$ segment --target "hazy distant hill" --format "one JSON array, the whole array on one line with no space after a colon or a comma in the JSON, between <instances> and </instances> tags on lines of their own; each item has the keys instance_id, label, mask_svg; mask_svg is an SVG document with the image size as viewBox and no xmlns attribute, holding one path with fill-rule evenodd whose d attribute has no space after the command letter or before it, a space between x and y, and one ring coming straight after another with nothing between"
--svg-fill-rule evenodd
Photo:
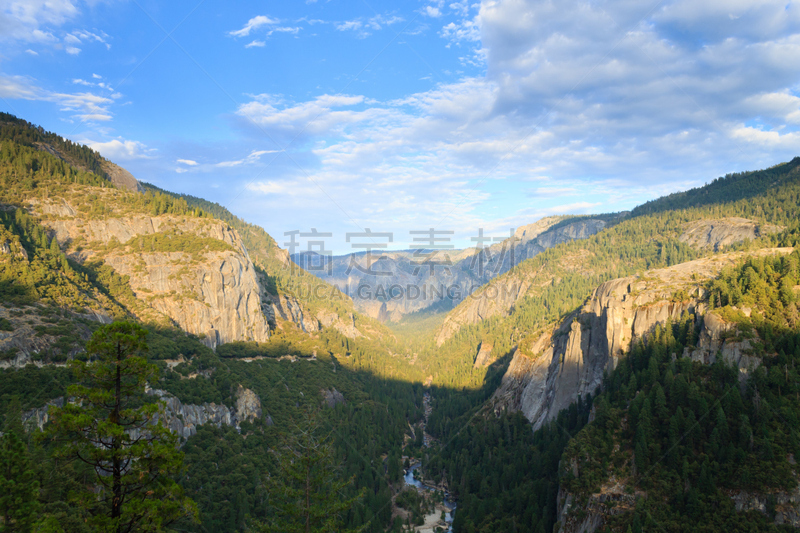
<instances>
[{"instance_id":1,"label":"hazy distant hill","mask_svg":"<svg viewBox=\"0 0 800 533\"><path fill-rule=\"evenodd\" d=\"M599 215L595 217L549 217L516 229L514 236L492 244L483 244L481 249L475 248L460 250L434 250L372 251L370 255L360 252L338 256L321 256L314 252L301 252L291 256L295 262L324 281L339 288L351 297L359 311L381 321L400 321L404 315L431 309L436 312L446 312L457 305L481 286L525 260L561 243L589 237L620 217L616 215Z\"/></svg>"}]
</instances>

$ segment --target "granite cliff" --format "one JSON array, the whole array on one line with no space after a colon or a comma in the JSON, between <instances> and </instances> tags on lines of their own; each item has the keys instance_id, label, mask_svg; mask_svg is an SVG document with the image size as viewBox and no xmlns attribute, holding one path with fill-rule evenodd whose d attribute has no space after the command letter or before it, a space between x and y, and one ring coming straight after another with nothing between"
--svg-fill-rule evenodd
<instances>
[{"instance_id":1,"label":"granite cliff","mask_svg":"<svg viewBox=\"0 0 800 533\"><path fill-rule=\"evenodd\" d=\"M43 225L52 230L54 236L70 257L80 262L99 260L110 266L120 275L128 277L130 286L138 302L131 311L140 319L166 319L186 331L199 336L211 349L225 342L241 340L266 341L269 337L269 326L263 310L262 292L256 271L237 232L219 220L191 217L133 215L122 217L86 218L63 199L59 201L38 201L29 203L29 210L40 217Z\"/></svg>"},{"instance_id":2,"label":"granite cliff","mask_svg":"<svg viewBox=\"0 0 800 533\"><path fill-rule=\"evenodd\" d=\"M553 281L552 277L537 270L532 272L510 272L486 286L476 290L463 300L460 305L450 312L436 333L436 342L439 347L453 336L462 326L475 324L493 316L506 316L512 312L516 303L538 287L545 286ZM780 226L758 223L749 219L730 217L714 220L698 220L685 224L678 240L698 249L721 251L728 246L783 230ZM522 245L517 247L520 257L518 262L537 255L546 249L571 240L585 239L601 231L607 225L603 220L585 219L536 234L539 229L517 231L517 238L521 239ZM579 271L582 267L582 256L568 257L560 267ZM537 236L533 240L525 241L527 231Z\"/></svg>"},{"instance_id":3,"label":"granite cliff","mask_svg":"<svg viewBox=\"0 0 800 533\"><path fill-rule=\"evenodd\" d=\"M213 424L218 427L225 425L239 429L239 424L244 421L252 422L257 419L264 418L260 399L254 392L239 385L235 394L236 405L232 408L223 404L205 403L199 405L182 403L177 397L159 389L147 389L147 394L154 396L163 402L163 424L184 440L196 434L198 425ZM35 428L41 431L49 420L49 410L51 406L60 407L64 406L64 398L60 397L49 402L45 406L27 411L22 414L23 425L28 428Z\"/></svg>"},{"instance_id":4,"label":"granite cliff","mask_svg":"<svg viewBox=\"0 0 800 533\"><path fill-rule=\"evenodd\" d=\"M738 341L725 334L732 326L716 313L708 311L704 298L703 283L717 275L722 268L734 264L748 254L735 252L697 260L624 278L609 281L599 286L581 307L560 323L530 336L520 343L498 389L490 400L490 406L497 413L504 410L520 411L537 429L583 395L593 394L601 385L605 373L613 370L635 340L644 339L658 325L692 314L700 329L700 334L695 348L678 355L709 364L719 356L738 367L743 376L759 363L748 355L749 340ZM763 249L750 255L789 254L793 248Z\"/></svg>"}]
</instances>

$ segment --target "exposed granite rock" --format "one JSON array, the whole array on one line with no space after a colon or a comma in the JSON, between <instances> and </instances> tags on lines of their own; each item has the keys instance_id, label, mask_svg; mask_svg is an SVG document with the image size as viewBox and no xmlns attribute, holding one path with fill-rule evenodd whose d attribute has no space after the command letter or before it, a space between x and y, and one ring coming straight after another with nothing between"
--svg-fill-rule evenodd
<instances>
[{"instance_id":1,"label":"exposed granite rock","mask_svg":"<svg viewBox=\"0 0 800 533\"><path fill-rule=\"evenodd\" d=\"M623 484L613 476L603 485L598 492L589 496L587 501L580 506L581 513L574 512L577 505L572 494L560 488L557 499L557 515L560 526L559 531L565 533L593 533L603 527L606 516L612 516L633 511L637 500L642 494L629 494Z\"/></svg>"},{"instance_id":2,"label":"exposed granite rock","mask_svg":"<svg viewBox=\"0 0 800 533\"><path fill-rule=\"evenodd\" d=\"M26 306L22 307L7 307L0 305L0 318L8 320L12 327L12 331L0 331L0 352L12 353L17 352L13 356L0 360L0 368L21 368L29 364L33 364L40 367L50 363L41 359L38 354L47 352L49 347L58 340L58 336L37 332L36 327L50 327L53 323L46 322L37 307ZM73 322L74 332L81 342L68 353L62 354L71 357L83 351L83 345L91 336L92 330L79 320ZM86 313L65 312L67 317L90 320L102 323L111 323L111 318L100 310L87 310ZM62 366L64 362L56 364Z\"/></svg>"},{"instance_id":3,"label":"exposed granite rock","mask_svg":"<svg viewBox=\"0 0 800 533\"><path fill-rule=\"evenodd\" d=\"M493 347L483 342L479 344L477 353L475 359L474 364L474 368L478 368L488 366L491 362L491 355Z\"/></svg>"},{"instance_id":4,"label":"exposed granite rock","mask_svg":"<svg viewBox=\"0 0 800 533\"><path fill-rule=\"evenodd\" d=\"M103 170L108 174L111 182L118 188L139 192L145 192L144 188L129 171L109 161L104 160L102 166Z\"/></svg>"},{"instance_id":5,"label":"exposed granite rock","mask_svg":"<svg viewBox=\"0 0 800 533\"><path fill-rule=\"evenodd\" d=\"M523 241L515 246L513 256L507 252L502 267L481 283L481 288L466 294L460 305L448 314L436 334L436 342L439 347L455 334L461 327L477 323L493 316L504 316L509 314L518 300L524 297L536 281L537 272L533 277L512 276L499 283L482 286L486 281L509 270L514 266L525 260L533 257L549 248L568 241L587 238L597 233L606 227L604 220L592 219L583 219L572 223L538 233L534 230L525 229L520 234L524 239L530 230L535 237ZM499 247L494 252L500 252Z\"/></svg>"},{"instance_id":6,"label":"exposed granite rock","mask_svg":"<svg viewBox=\"0 0 800 533\"><path fill-rule=\"evenodd\" d=\"M721 334L729 327L713 313L706 313L702 284L715 275L725 266L732 265L747 255L791 254L791 248L761 250L755 253L732 253L694 261L645 273L642 277L633 276L610 281L599 286L583 306L553 328L537 334L516 351L499 388L489 402L496 412L504 410L521 411L536 429L582 396L594 392L602 383L604 372L613 370L635 339L644 338L657 326L689 314L694 315L702 328L696 349L687 355L706 363L713 363L718 352L729 362L737 364L743 375L751 371L757 363L747 353L749 342L721 341ZM677 290L691 297L679 301L674 298Z\"/></svg>"},{"instance_id":7,"label":"exposed granite rock","mask_svg":"<svg viewBox=\"0 0 800 533\"><path fill-rule=\"evenodd\" d=\"M729 495L733 501L737 511L757 511L766 514L768 507L768 500L772 499L774 503L775 517L774 523L778 525L789 525L796 528L800 526L800 485L792 492L785 492L781 491L770 494L756 493L745 491L738 491L730 493Z\"/></svg>"},{"instance_id":8,"label":"exposed granite rock","mask_svg":"<svg viewBox=\"0 0 800 533\"><path fill-rule=\"evenodd\" d=\"M296 297L287 295L276 296L263 292L262 297L265 304L263 310L269 322L276 324L280 321L287 321L294 322L304 333L313 333L319 331L324 327L335 329L348 338L356 338L364 335L356 328L355 317L352 313L342 316L333 311L323 308L316 311L316 315L306 310Z\"/></svg>"},{"instance_id":9,"label":"exposed granite rock","mask_svg":"<svg viewBox=\"0 0 800 533\"><path fill-rule=\"evenodd\" d=\"M211 423L219 427L225 425L235 427L238 431L240 422L261 419L262 411L260 399L254 392L239 385L236 395L236 409L231 409L223 404L205 403L201 405L183 404L179 399L165 391L157 389L148 389L146 393L158 397L164 404L164 425L183 439L187 439L196 433L198 426ZM63 407L65 400L61 397L49 402L43 407L24 412L22 416L23 423L27 428L43 430L45 425L49 420L49 410L50 406ZM272 420L269 416L268 424L272 425Z\"/></svg>"},{"instance_id":10,"label":"exposed granite rock","mask_svg":"<svg viewBox=\"0 0 800 533\"><path fill-rule=\"evenodd\" d=\"M30 431L34 429L42 430L49 420L49 409L51 406L60 407L64 407L64 400L62 396L49 402L44 406L40 408L36 408L22 413L22 422L27 431Z\"/></svg>"},{"instance_id":11,"label":"exposed granite rock","mask_svg":"<svg viewBox=\"0 0 800 533\"><path fill-rule=\"evenodd\" d=\"M81 237L84 248L72 258L83 261L97 254L95 245L100 246L115 242L133 245L104 253L101 258L120 274L129 276L131 286L137 298L144 304L139 312L141 318L156 319L160 316L165 317L184 330L202 338L211 349L225 342L250 340L262 342L269 339L269 325L263 312L262 291L256 271L242 242L235 230L220 221L166 215L155 217L139 215L130 217L84 220L77 217L42 220L54 233L60 244L66 245ZM201 261L191 254L182 252L153 252L137 251L132 240L137 237L167 231L190 234L221 241L231 246L232 250L201 253ZM45 214L49 209L44 202L37 208Z\"/></svg>"},{"instance_id":12,"label":"exposed granite rock","mask_svg":"<svg viewBox=\"0 0 800 533\"><path fill-rule=\"evenodd\" d=\"M344 404L345 400L343 394L335 388L331 388L330 390L326 389L321 389L320 392L323 398L323 402L327 407L332 408L339 404Z\"/></svg>"},{"instance_id":13,"label":"exposed granite rock","mask_svg":"<svg viewBox=\"0 0 800 533\"><path fill-rule=\"evenodd\" d=\"M260 399L252 390L244 388L239 384L236 394L236 418L240 421L246 421L250 422L262 418L262 411Z\"/></svg>"},{"instance_id":14,"label":"exposed granite rock","mask_svg":"<svg viewBox=\"0 0 800 533\"><path fill-rule=\"evenodd\" d=\"M730 217L714 220L700 220L692 222L686 225L684 232L678 239L697 248L711 247L716 251L736 243L747 240L753 240L767 234L776 233L784 229L783 227L765 224L760 224L752 220L736 217Z\"/></svg>"}]
</instances>

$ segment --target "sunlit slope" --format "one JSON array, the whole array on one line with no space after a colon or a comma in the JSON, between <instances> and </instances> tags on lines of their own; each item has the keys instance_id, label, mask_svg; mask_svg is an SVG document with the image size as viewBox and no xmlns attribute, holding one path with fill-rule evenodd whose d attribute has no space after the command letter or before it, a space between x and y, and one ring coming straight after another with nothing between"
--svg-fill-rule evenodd
<instances>
[{"instance_id":1,"label":"sunlit slope","mask_svg":"<svg viewBox=\"0 0 800 533\"><path fill-rule=\"evenodd\" d=\"M649 203L633 211L631 216L585 240L568 242L547 250L492 281L448 314L442 325L427 342L427 347L420 359L434 382L443 385L480 385L485 370L473 366L480 346L491 346L491 360L501 357L530 334L580 306L595 287L605 281L654 268L665 267L712 254L717 250L730 250L750 246L792 246L796 243L800 208L800 157L767 170L731 175L719 179L689 195L679 194ZM697 240L697 226L708 226L708 238Z\"/></svg>"}]
</instances>

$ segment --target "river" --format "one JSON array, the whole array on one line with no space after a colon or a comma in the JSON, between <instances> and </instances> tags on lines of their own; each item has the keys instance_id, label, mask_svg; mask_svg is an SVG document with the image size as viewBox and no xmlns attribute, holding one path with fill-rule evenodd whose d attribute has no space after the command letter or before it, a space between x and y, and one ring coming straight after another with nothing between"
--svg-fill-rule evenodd
<instances>
[{"instance_id":1,"label":"river","mask_svg":"<svg viewBox=\"0 0 800 533\"><path fill-rule=\"evenodd\" d=\"M433 487L425 484L414 477L414 472L419 469L421 464L417 463L412 465L404 476L406 486L414 487L418 490L423 490L432 493L437 490ZM448 497L446 493L444 502L439 502L444 508L446 512L445 516L445 520L448 525L446 532L452 533L452 527L453 517L456 507L456 502ZM421 525L416 531L433 531L433 529L428 529ZM438 509L434 511L434 515L438 515L442 510Z\"/></svg>"}]
</instances>

